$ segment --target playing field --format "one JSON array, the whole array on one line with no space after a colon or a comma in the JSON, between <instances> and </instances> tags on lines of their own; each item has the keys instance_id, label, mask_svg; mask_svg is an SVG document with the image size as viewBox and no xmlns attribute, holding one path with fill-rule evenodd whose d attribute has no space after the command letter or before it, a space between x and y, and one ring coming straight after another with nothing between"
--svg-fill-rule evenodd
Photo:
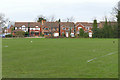
<instances>
[{"instance_id":1,"label":"playing field","mask_svg":"<svg viewBox=\"0 0 120 80\"><path fill-rule=\"evenodd\" d=\"M3 39L3 45L2 43L3 53L2 51L3 59L3 77L6 78L117 78L118 76L118 52L117 54L118 48L118 40L116 39L65 39L67 38L61 39L37 39L33 38L35 39ZM116 41L115 42L115 43L112 42Z\"/></svg>"}]
</instances>

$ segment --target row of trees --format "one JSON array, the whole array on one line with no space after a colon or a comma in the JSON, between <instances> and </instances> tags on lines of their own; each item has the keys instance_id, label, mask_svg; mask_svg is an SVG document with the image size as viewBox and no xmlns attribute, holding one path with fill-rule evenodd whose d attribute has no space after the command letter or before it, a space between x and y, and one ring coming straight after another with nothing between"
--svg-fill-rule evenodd
<instances>
[{"instance_id":1,"label":"row of trees","mask_svg":"<svg viewBox=\"0 0 120 80\"><path fill-rule=\"evenodd\" d=\"M35 21L40 22L43 20L47 21L48 22L59 22L59 19L58 21L54 15L52 15L48 17L42 16L44 15L39 15L35 20ZM61 19L66 22L71 22L75 21L75 19L72 15L71 17L67 17L66 19Z\"/></svg>"},{"instance_id":2,"label":"row of trees","mask_svg":"<svg viewBox=\"0 0 120 80\"><path fill-rule=\"evenodd\" d=\"M117 23L113 25L113 23L112 25L110 21L108 22L106 17L105 22L103 25L103 28L98 28L97 22L96 18L94 21L92 30L93 32L93 38L117 38L118 36L117 37L118 33L118 28Z\"/></svg>"},{"instance_id":3,"label":"row of trees","mask_svg":"<svg viewBox=\"0 0 120 80\"><path fill-rule=\"evenodd\" d=\"M114 8L113 13L115 16L114 18L117 20L117 23L113 25L112 25L110 21L108 22L106 17L105 19L105 24L104 22L103 28L98 28L97 21L98 20L94 20L93 27L92 32L93 30L93 38L120 38L120 2L118 2L118 7Z\"/></svg>"}]
</instances>

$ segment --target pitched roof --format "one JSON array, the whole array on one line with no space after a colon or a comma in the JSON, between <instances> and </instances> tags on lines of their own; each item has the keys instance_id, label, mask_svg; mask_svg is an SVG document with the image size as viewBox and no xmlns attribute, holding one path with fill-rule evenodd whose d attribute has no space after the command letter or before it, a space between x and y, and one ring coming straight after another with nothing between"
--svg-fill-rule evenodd
<instances>
[{"instance_id":1,"label":"pitched roof","mask_svg":"<svg viewBox=\"0 0 120 80\"><path fill-rule=\"evenodd\" d=\"M41 23L37 22L15 22L15 27L20 27L24 25L25 27L29 27L27 26L31 27L35 27L36 26L41 27Z\"/></svg>"},{"instance_id":2,"label":"pitched roof","mask_svg":"<svg viewBox=\"0 0 120 80\"><path fill-rule=\"evenodd\" d=\"M44 27L59 27L59 23L57 22L45 22L43 26Z\"/></svg>"},{"instance_id":3,"label":"pitched roof","mask_svg":"<svg viewBox=\"0 0 120 80\"><path fill-rule=\"evenodd\" d=\"M74 22L60 22L60 25L63 26L70 27L74 27Z\"/></svg>"},{"instance_id":4,"label":"pitched roof","mask_svg":"<svg viewBox=\"0 0 120 80\"><path fill-rule=\"evenodd\" d=\"M105 22L106 21L102 21L99 23L99 27L102 28L104 26ZM116 25L118 23L116 22L110 22L111 25ZM108 23L109 25L109 22Z\"/></svg>"},{"instance_id":5,"label":"pitched roof","mask_svg":"<svg viewBox=\"0 0 120 80\"><path fill-rule=\"evenodd\" d=\"M24 30L18 29L16 30L15 30L12 32L22 31Z\"/></svg>"},{"instance_id":6,"label":"pitched roof","mask_svg":"<svg viewBox=\"0 0 120 80\"><path fill-rule=\"evenodd\" d=\"M43 26L43 27L47 27L45 26L50 27L59 27L59 22L45 22ZM74 23L72 22L60 22L60 26L70 27L74 27Z\"/></svg>"},{"instance_id":7,"label":"pitched roof","mask_svg":"<svg viewBox=\"0 0 120 80\"><path fill-rule=\"evenodd\" d=\"M76 25L81 24L85 27L92 27L93 25L93 23L83 22L77 22Z\"/></svg>"}]
</instances>

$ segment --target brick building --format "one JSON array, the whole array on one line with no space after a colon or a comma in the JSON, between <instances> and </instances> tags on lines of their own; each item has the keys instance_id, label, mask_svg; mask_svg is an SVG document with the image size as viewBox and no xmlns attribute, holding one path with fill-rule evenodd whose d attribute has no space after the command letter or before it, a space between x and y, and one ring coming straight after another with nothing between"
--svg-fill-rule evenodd
<instances>
[{"instance_id":1,"label":"brick building","mask_svg":"<svg viewBox=\"0 0 120 80\"><path fill-rule=\"evenodd\" d=\"M15 30L18 30L19 29L25 32L28 32L30 37L35 36L40 36L44 35L46 37L51 36L56 37L61 36L70 37L68 36L74 37L74 36L79 34L80 28L82 28L85 32L89 34L89 37L92 37L92 29L91 31L93 23L83 22L77 22L76 24L73 22L48 22L42 21L41 23L39 22L15 22L14 27ZM14 30L13 32L15 32Z\"/></svg>"}]
</instances>

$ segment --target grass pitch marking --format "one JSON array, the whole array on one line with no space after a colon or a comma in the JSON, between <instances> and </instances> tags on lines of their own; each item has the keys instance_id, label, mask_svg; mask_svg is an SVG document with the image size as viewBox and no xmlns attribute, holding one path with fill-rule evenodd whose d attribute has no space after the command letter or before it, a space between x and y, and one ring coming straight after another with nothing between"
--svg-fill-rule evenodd
<instances>
[{"instance_id":1,"label":"grass pitch marking","mask_svg":"<svg viewBox=\"0 0 120 80\"><path fill-rule=\"evenodd\" d=\"M98 58L94 58L87 61L88 63L99 58L100 58L104 57L117 53L117 50L116 52L112 52L107 54L103 56L98 57Z\"/></svg>"},{"instance_id":2,"label":"grass pitch marking","mask_svg":"<svg viewBox=\"0 0 120 80\"><path fill-rule=\"evenodd\" d=\"M8 47L6 44L4 47Z\"/></svg>"}]
</instances>

